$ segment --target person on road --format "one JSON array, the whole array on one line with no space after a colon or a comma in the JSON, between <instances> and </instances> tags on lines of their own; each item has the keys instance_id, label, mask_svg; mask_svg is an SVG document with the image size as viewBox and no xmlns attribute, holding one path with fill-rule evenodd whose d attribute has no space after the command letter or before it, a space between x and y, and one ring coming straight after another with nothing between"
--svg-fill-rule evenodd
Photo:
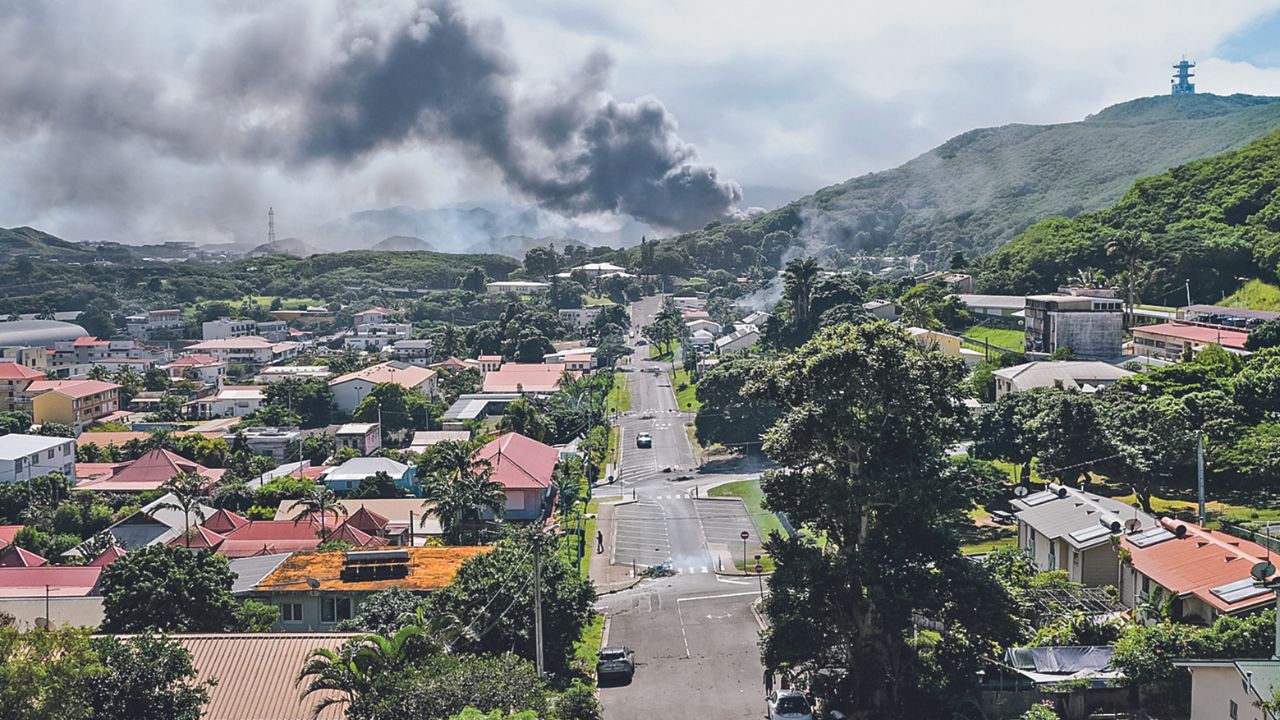
<instances>
[{"instance_id":1,"label":"person on road","mask_svg":"<svg viewBox=\"0 0 1280 720\"><path fill-rule=\"evenodd\" d=\"M604 551L603 535L601 530L597 530L597 554L602 554Z\"/></svg>"},{"instance_id":2,"label":"person on road","mask_svg":"<svg viewBox=\"0 0 1280 720\"><path fill-rule=\"evenodd\" d=\"M766 698L771 697L773 690L773 674L769 669L765 669L763 678Z\"/></svg>"}]
</instances>

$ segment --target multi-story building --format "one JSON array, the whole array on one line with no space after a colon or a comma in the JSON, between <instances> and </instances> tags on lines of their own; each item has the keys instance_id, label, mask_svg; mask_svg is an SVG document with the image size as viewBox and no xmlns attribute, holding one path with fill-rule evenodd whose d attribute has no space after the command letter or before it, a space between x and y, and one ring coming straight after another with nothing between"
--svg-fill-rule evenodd
<instances>
[{"instance_id":1,"label":"multi-story building","mask_svg":"<svg viewBox=\"0 0 1280 720\"><path fill-rule=\"evenodd\" d=\"M171 355L167 349L139 344L133 340L100 340L91 336L86 336L70 341L56 342L49 356L49 367L62 377L84 375L95 366L104 366L111 372L127 366L142 372L155 364L167 361Z\"/></svg>"},{"instance_id":2,"label":"multi-story building","mask_svg":"<svg viewBox=\"0 0 1280 720\"><path fill-rule=\"evenodd\" d=\"M258 411L266 401L264 386L231 386L223 385L214 395L198 398L188 403L196 419L205 419L229 417L243 417Z\"/></svg>"},{"instance_id":3,"label":"multi-story building","mask_svg":"<svg viewBox=\"0 0 1280 720\"><path fill-rule=\"evenodd\" d=\"M128 334L132 337L145 341L158 333L173 333L180 332L184 327L181 309L161 309L159 310L149 310L143 313L126 317L126 326Z\"/></svg>"},{"instance_id":4,"label":"multi-story building","mask_svg":"<svg viewBox=\"0 0 1280 720\"><path fill-rule=\"evenodd\" d=\"M94 422L119 410L119 385L95 380L73 380L61 381L39 380L28 385L27 392L31 399L33 420L36 424L59 423L71 426L77 435Z\"/></svg>"},{"instance_id":5,"label":"multi-story building","mask_svg":"<svg viewBox=\"0 0 1280 720\"><path fill-rule=\"evenodd\" d=\"M188 379L196 381L212 386L220 386L227 372L228 363L206 354L194 354L180 357L161 367L175 380Z\"/></svg>"},{"instance_id":6,"label":"multi-story building","mask_svg":"<svg viewBox=\"0 0 1280 720\"><path fill-rule=\"evenodd\" d=\"M1248 337L1248 332L1215 327L1177 323L1164 323L1155 325L1133 327L1133 354L1165 360L1177 361L1211 345L1217 345L1231 351L1243 351Z\"/></svg>"},{"instance_id":7,"label":"multi-story building","mask_svg":"<svg viewBox=\"0 0 1280 720\"><path fill-rule=\"evenodd\" d=\"M247 336L209 340L189 346L187 350L194 353L206 354L217 360L257 367L290 359L297 356L299 344L291 342L274 343L261 336Z\"/></svg>"},{"instance_id":8,"label":"multi-story building","mask_svg":"<svg viewBox=\"0 0 1280 720\"><path fill-rule=\"evenodd\" d=\"M396 360L417 365L426 366L431 362L434 356L434 347L432 339L414 339L400 340L391 346L392 357Z\"/></svg>"},{"instance_id":9,"label":"multi-story building","mask_svg":"<svg viewBox=\"0 0 1280 720\"><path fill-rule=\"evenodd\" d=\"M396 383L406 388L419 390L428 396L434 396L438 389L437 372L434 370L396 361L390 361L352 372L329 381L337 408L344 413L349 414L353 412L362 398L368 395L374 385L385 383Z\"/></svg>"},{"instance_id":10,"label":"multi-story building","mask_svg":"<svg viewBox=\"0 0 1280 720\"><path fill-rule=\"evenodd\" d=\"M257 322L251 319L232 319L224 317L208 321L202 323L202 339L207 340L224 339L257 335Z\"/></svg>"},{"instance_id":11,"label":"multi-story building","mask_svg":"<svg viewBox=\"0 0 1280 720\"><path fill-rule=\"evenodd\" d=\"M391 345L400 341L407 340L412 336L412 325L405 323L380 323L360 325L354 335L347 336L344 340L344 344L347 349L362 350L373 352L378 352Z\"/></svg>"},{"instance_id":12,"label":"multi-story building","mask_svg":"<svg viewBox=\"0 0 1280 720\"><path fill-rule=\"evenodd\" d=\"M26 389L32 382L46 379L45 374L31 368L11 362L2 362L0 366L0 412L19 411L31 412L30 399Z\"/></svg>"},{"instance_id":13,"label":"multi-story building","mask_svg":"<svg viewBox=\"0 0 1280 720\"><path fill-rule=\"evenodd\" d=\"M1122 302L1112 290L1072 289L1059 294L1037 295L1026 297L1024 345L1027 352L1050 354L1062 349L1069 349L1077 358L1113 358L1120 355L1124 329L1124 311Z\"/></svg>"},{"instance_id":14,"label":"multi-story building","mask_svg":"<svg viewBox=\"0 0 1280 720\"><path fill-rule=\"evenodd\" d=\"M597 305L578 308L566 308L558 310L558 315L561 322L567 327L576 328L580 328L593 322L604 306Z\"/></svg>"},{"instance_id":15,"label":"multi-story building","mask_svg":"<svg viewBox=\"0 0 1280 720\"><path fill-rule=\"evenodd\" d=\"M0 435L0 483L26 482L57 471L70 480L75 480L75 440L67 438L39 436L20 434Z\"/></svg>"},{"instance_id":16,"label":"multi-story building","mask_svg":"<svg viewBox=\"0 0 1280 720\"><path fill-rule=\"evenodd\" d=\"M26 346L16 345L0 347L0 362L15 363L33 369L43 371L49 369L49 350L42 346Z\"/></svg>"},{"instance_id":17,"label":"multi-story building","mask_svg":"<svg viewBox=\"0 0 1280 720\"><path fill-rule=\"evenodd\" d=\"M349 423L339 427L335 434L335 446L337 450L348 448L353 449L363 456L368 456L378 451L382 447L381 432L381 426L377 423Z\"/></svg>"},{"instance_id":18,"label":"multi-story building","mask_svg":"<svg viewBox=\"0 0 1280 720\"><path fill-rule=\"evenodd\" d=\"M352 316L353 325L358 331L361 326L368 325L373 325L385 323L394 315L394 311L384 307L375 307L370 309L355 313Z\"/></svg>"},{"instance_id":19,"label":"multi-story building","mask_svg":"<svg viewBox=\"0 0 1280 720\"><path fill-rule=\"evenodd\" d=\"M298 428L260 427L250 427L240 430L249 446L256 455L266 455L281 463L297 460L297 452L290 453L292 443L301 442L302 434Z\"/></svg>"}]
</instances>

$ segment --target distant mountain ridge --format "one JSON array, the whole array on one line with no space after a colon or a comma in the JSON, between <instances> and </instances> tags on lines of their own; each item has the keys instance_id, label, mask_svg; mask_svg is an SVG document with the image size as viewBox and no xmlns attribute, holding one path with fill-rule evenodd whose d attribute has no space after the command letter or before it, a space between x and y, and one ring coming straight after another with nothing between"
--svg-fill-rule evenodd
<instances>
[{"instance_id":1,"label":"distant mountain ridge","mask_svg":"<svg viewBox=\"0 0 1280 720\"><path fill-rule=\"evenodd\" d=\"M719 224L663 241L661 247L688 257L695 270L717 269L744 270L758 259L778 256L764 237L781 230L795 236L807 252L828 257L838 265L857 255L923 255L933 266L945 262L955 250L978 256L999 247L1036 221L1055 215L1068 216L1102 209L1119 200L1137 178L1161 173L1172 167L1241 147L1280 127L1280 97L1201 95L1147 97L1115 105L1077 122L1048 125L1015 124L968 131L894 169L863 175L823 189L755 219L733 224Z\"/></svg>"}]
</instances>

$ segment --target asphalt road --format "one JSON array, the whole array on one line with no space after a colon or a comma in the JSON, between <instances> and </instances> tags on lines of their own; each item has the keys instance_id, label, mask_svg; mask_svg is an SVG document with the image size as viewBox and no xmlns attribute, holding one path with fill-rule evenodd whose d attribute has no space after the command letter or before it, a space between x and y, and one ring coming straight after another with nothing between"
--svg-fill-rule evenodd
<instances>
[{"instance_id":1,"label":"asphalt road","mask_svg":"<svg viewBox=\"0 0 1280 720\"><path fill-rule=\"evenodd\" d=\"M644 581L633 589L603 597L598 606L609 617L607 644L628 646L636 652L637 672L631 684L602 686L600 693L606 720L625 720L661 717L753 718L764 715L762 668L757 647L759 627L750 605L758 596L757 580L746 578L725 578L715 575L707 545L734 534L735 518L709 513L706 529L700 505L692 496L693 488L736 477L701 473L685 430L688 416L679 412L665 373L627 372L632 395L632 410L620 417L623 453L614 490L638 501L618 508L615 558L621 564L635 560L637 567L669 561L678 574L671 577ZM660 307L660 298L647 298L632 306L633 328L647 324ZM636 370L665 366L647 360L647 348L639 347L631 363ZM652 449L636 448L635 436L642 431L653 434ZM746 515L736 519L754 532Z\"/></svg>"}]
</instances>

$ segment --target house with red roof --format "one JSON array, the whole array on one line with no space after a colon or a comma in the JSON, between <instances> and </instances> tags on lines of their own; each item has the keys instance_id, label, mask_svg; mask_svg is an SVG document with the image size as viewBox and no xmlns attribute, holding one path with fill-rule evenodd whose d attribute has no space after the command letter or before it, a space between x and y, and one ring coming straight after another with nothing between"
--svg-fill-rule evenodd
<instances>
[{"instance_id":1,"label":"house with red roof","mask_svg":"<svg viewBox=\"0 0 1280 720\"><path fill-rule=\"evenodd\" d=\"M127 552L118 545L112 544L87 565L97 567L106 567L116 560L124 556Z\"/></svg>"},{"instance_id":2,"label":"house with red roof","mask_svg":"<svg viewBox=\"0 0 1280 720\"><path fill-rule=\"evenodd\" d=\"M1210 624L1220 616L1248 614L1274 605L1275 591L1257 586L1250 572L1256 564L1269 561L1270 553L1262 545L1227 534L1169 518L1161 518L1155 526L1122 535L1121 547L1128 551L1129 558L1121 573L1119 592L1122 602L1135 610L1157 597L1172 598L1174 620Z\"/></svg>"},{"instance_id":3,"label":"house with red roof","mask_svg":"<svg viewBox=\"0 0 1280 720\"><path fill-rule=\"evenodd\" d=\"M225 360L216 358L211 355L203 353L196 353L180 357L161 367L173 380L186 379L192 379L215 387L221 385L227 371L228 364Z\"/></svg>"},{"instance_id":4,"label":"house with red roof","mask_svg":"<svg viewBox=\"0 0 1280 720\"><path fill-rule=\"evenodd\" d=\"M30 383L25 390L31 398L31 409L35 424L42 424L48 422L70 425L78 436L88 425L119 410L119 384L92 380L68 380L62 381L38 380Z\"/></svg>"},{"instance_id":5,"label":"house with red roof","mask_svg":"<svg viewBox=\"0 0 1280 720\"><path fill-rule=\"evenodd\" d=\"M0 550L12 543L18 532L26 526L22 525L0 525Z\"/></svg>"},{"instance_id":6,"label":"house with red roof","mask_svg":"<svg viewBox=\"0 0 1280 720\"><path fill-rule=\"evenodd\" d=\"M487 394L504 393L527 393L548 394L559 392L562 378L566 375L573 377L581 376L580 372L567 370L563 364L521 363L504 363L499 369L485 373L482 385L482 392Z\"/></svg>"},{"instance_id":7,"label":"house with red roof","mask_svg":"<svg viewBox=\"0 0 1280 720\"><path fill-rule=\"evenodd\" d=\"M44 558L17 545L11 544L0 552L0 568L7 568L20 567L27 568L45 566L48 561Z\"/></svg>"},{"instance_id":8,"label":"house with red roof","mask_svg":"<svg viewBox=\"0 0 1280 720\"><path fill-rule=\"evenodd\" d=\"M1132 346L1134 354L1166 360L1179 361L1186 352L1196 352L1210 345L1218 345L1230 351L1243 352L1248 332L1206 326L1177 323L1165 323L1154 325L1131 327L1133 337Z\"/></svg>"},{"instance_id":9,"label":"house with red roof","mask_svg":"<svg viewBox=\"0 0 1280 720\"><path fill-rule=\"evenodd\" d=\"M211 469L162 448L157 448L128 463L83 463L77 469L78 482L75 489L99 492L142 492L160 489L168 480L183 472L195 473L210 479L210 488L225 474L225 469Z\"/></svg>"},{"instance_id":10,"label":"house with red roof","mask_svg":"<svg viewBox=\"0 0 1280 720\"><path fill-rule=\"evenodd\" d=\"M46 379L46 374L40 371L15 362L0 362L0 412L25 411L30 412L30 398L26 391L28 387L32 382Z\"/></svg>"},{"instance_id":11,"label":"house with red roof","mask_svg":"<svg viewBox=\"0 0 1280 720\"><path fill-rule=\"evenodd\" d=\"M517 433L506 433L492 440L475 453L477 463L486 463L491 471L491 479L503 485L506 498L505 519L532 520L541 518L545 512L550 491L552 474L559 459L559 451L555 448Z\"/></svg>"},{"instance_id":12,"label":"house with red roof","mask_svg":"<svg viewBox=\"0 0 1280 720\"><path fill-rule=\"evenodd\" d=\"M357 547L372 547L387 544L382 538L374 537L354 527L346 527L345 523L335 526L331 521L325 524L323 531L326 535L322 537L322 527L318 518L306 516L296 520L254 520L245 522L234 529L224 533L214 533L202 524L199 539L193 534L192 541L202 543L201 547L205 547L230 558L237 558L286 553L314 551L323 540L332 539L343 540ZM183 545L183 538L172 539L169 544Z\"/></svg>"},{"instance_id":13,"label":"house with red roof","mask_svg":"<svg viewBox=\"0 0 1280 720\"><path fill-rule=\"evenodd\" d=\"M335 404L343 413L351 414L362 399L368 395L375 384L394 383L406 388L418 390L429 396L435 396L438 388L437 372L432 369L398 361L389 361L351 372L332 379L328 383L333 393Z\"/></svg>"}]
</instances>

